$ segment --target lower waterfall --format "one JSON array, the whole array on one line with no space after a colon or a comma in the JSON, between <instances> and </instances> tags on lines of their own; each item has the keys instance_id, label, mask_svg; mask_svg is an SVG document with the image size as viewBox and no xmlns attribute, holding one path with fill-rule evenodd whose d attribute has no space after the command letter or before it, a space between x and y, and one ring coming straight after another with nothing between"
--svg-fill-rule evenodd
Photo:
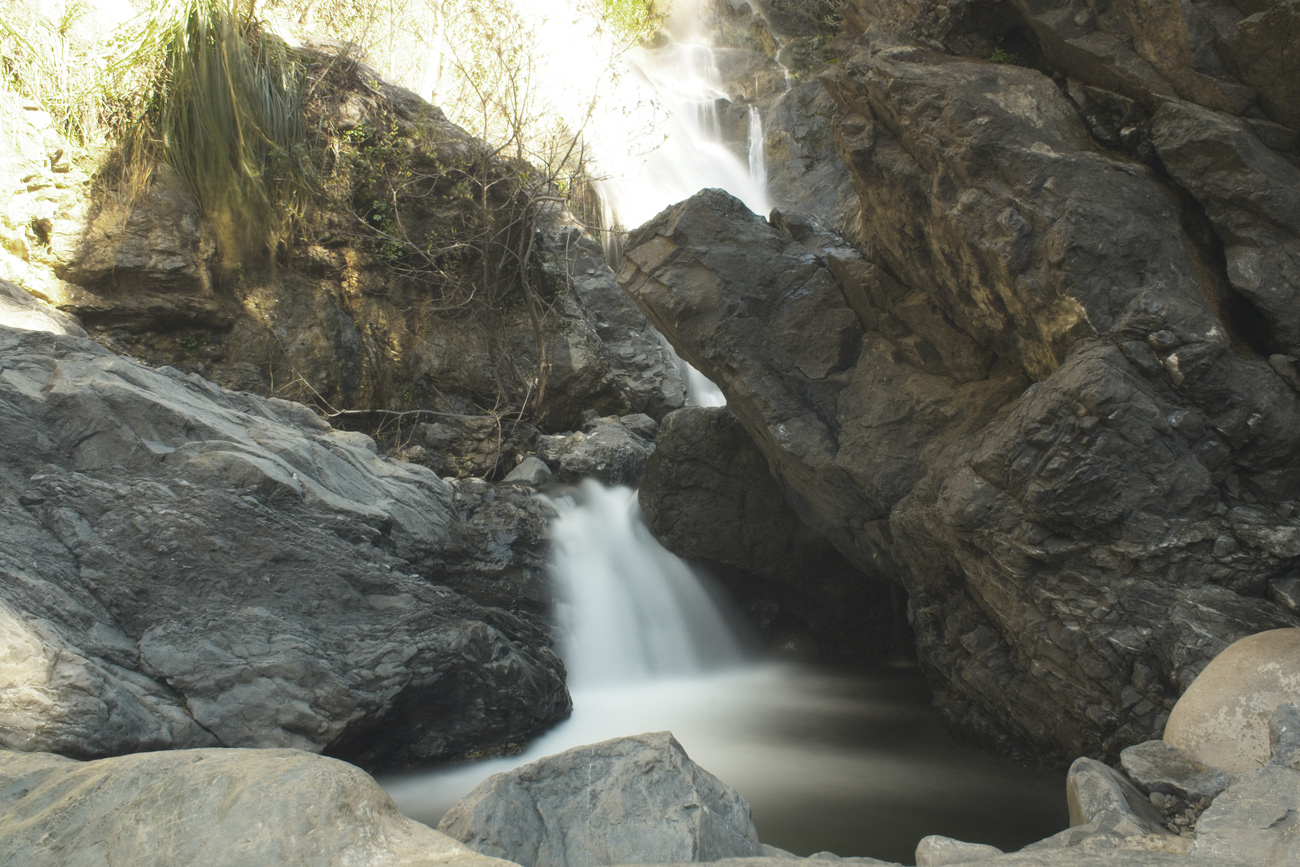
<instances>
[{"instance_id":1,"label":"lower waterfall","mask_svg":"<svg viewBox=\"0 0 1300 867\"><path fill-rule=\"evenodd\" d=\"M1064 775L1035 772L957 745L944 731L919 672L912 666L888 667L869 674L844 674L760 658L746 651L724 606L691 567L658 545L641 519L634 491L588 482L553 499L557 512L552 568L558 596L557 622L574 702L573 717L533 742L523 755L380 779L405 815L434 826L449 807L486 777L578 745L650 731L671 730L695 761L736 789L750 802L762 841L803 855L824 851L910 863L918 839L936 833L1011 850L1065 828Z\"/></svg>"}]
</instances>

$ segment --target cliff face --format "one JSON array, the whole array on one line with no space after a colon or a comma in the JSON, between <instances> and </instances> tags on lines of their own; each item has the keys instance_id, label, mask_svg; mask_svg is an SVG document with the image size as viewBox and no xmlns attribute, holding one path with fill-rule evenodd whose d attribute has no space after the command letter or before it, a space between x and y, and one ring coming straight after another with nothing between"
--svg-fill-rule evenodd
<instances>
[{"instance_id":1,"label":"cliff face","mask_svg":"<svg viewBox=\"0 0 1300 867\"><path fill-rule=\"evenodd\" d=\"M836 106L831 123L859 204L842 240L802 217L763 224L721 194L706 192L635 232L619 279L683 355L717 381L798 513L866 574L903 583L923 664L952 725L1010 752L1042 758L1108 753L1158 734L1173 700L1216 652L1241 635L1295 622L1300 529L1300 411L1296 374L1300 176L1287 94L1297 65L1264 82L1259 52L1280 61L1291 48L1256 40L1292 32L1300 12L1290 4L1240 11L1232 4L951 3L940 5L859 1L848 5L839 61L822 79Z\"/></svg>"}]
</instances>

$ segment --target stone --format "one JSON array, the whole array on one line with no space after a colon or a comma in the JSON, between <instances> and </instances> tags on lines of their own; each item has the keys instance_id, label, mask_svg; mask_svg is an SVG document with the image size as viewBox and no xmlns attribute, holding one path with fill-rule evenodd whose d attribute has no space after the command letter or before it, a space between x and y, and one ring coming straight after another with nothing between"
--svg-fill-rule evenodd
<instances>
[{"instance_id":1,"label":"stone","mask_svg":"<svg viewBox=\"0 0 1300 867\"><path fill-rule=\"evenodd\" d=\"M794 512L870 580L903 584L919 651L939 707L951 723L1006 751L1040 750L1049 755L1107 754L1158 735L1175 697L1219 650L1250 631L1294 624L1292 617L1262 598L1269 579L1291 561L1293 492L1282 483L1300 459L1288 426L1300 423L1296 394L1262 361L1219 351L1211 312L1172 283L1156 302L1153 288L1134 293L1131 314L1195 381L1176 392L1150 344L1060 336L1069 358L1032 385L1026 364L991 355L954 324L974 317L1011 336L1020 328L993 310L959 312L928 287L924 293L890 275L905 272L930 285L934 270L915 261L916 246L883 222L873 227L875 250L892 237L901 257L882 267L808 222L787 216L767 225L722 192L706 191L658 216L631 236L620 280L687 360L715 380ZM1244 399L1260 414L1270 456L1253 465L1251 485L1271 486L1263 500L1249 505L1220 468L1228 444L1207 421L1213 415L1231 427L1246 421L1230 403ZM1152 240L1191 281L1199 266L1187 260L1187 245L1171 236ZM1109 174L1150 206L1164 194L1117 169ZM1086 245L1119 276L1127 268L1088 227ZM933 241L942 230L929 210L918 216L917 235ZM898 185L902 174L871 164L872 184ZM916 69L907 78L921 90L933 86ZM1218 491L1243 502L1223 512ZM1035 341L1055 341L1027 323ZM1135 557L1147 565L1136 573L1125 564ZM959 232L977 238L983 230L968 225ZM882 210L894 199L881 189ZM1078 278L1091 286L1099 271Z\"/></svg>"},{"instance_id":2,"label":"stone","mask_svg":"<svg viewBox=\"0 0 1300 867\"><path fill-rule=\"evenodd\" d=\"M1300 701L1300 628L1272 630L1243 638L1224 650L1204 669L1175 705L1165 729L1164 740L1204 763L1217 767L1234 777L1263 766L1270 760L1269 723L1279 705Z\"/></svg>"},{"instance_id":3,"label":"stone","mask_svg":"<svg viewBox=\"0 0 1300 867\"><path fill-rule=\"evenodd\" d=\"M1123 749L1120 758L1124 773L1144 792L1172 795L1192 803L1212 800L1229 785L1228 774L1193 759L1181 750L1163 741L1154 740Z\"/></svg>"},{"instance_id":4,"label":"stone","mask_svg":"<svg viewBox=\"0 0 1300 867\"><path fill-rule=\"evenodd\" d=\"M1103 831L1125 837L1168 834L1163 825L1163 818L1153 807L1147 798L1124 776L1100 762L1086 758L1078 758L1071 766L1067 775L1066 790L1071 827L1094 824Z\"/></svg>"},{"instance_id":5,"label":"stone","mask_svg":"<svg viewBox=\"0 0 1300 867\"><path fill-rule=\"evenodd\" d=\"M939 835L931 835L922 839L918 844L915 857L917 867L943 867L949 865L978 862L1004 854L1002 850L986 844L970 843Z\"/></svg>"},{"instance_id":6,"label":"stone","mask_svg":"<svg viewBox=\"0 0 1300 867\"><path fill-rule=\"evenodd\" d=\"M1241 772L1226 791L1200 816L1196 826L1196 839L1189 850L1189 855L1211 858L1235 859L1262 867L1282 867L1300 862L1300 771L1275 765Z\"/></svg>"},{"instance_id":7,"label":"stone","mask_svg":"<svg viewBox=\"0 0 1300 867\"><path fill-rule=\"evenodd\" d=\"M379 457L369 436L334 430L303 405L224 390L204 380L125 359L84 338L0 329L0 414L9 447L0 456L0 513L7 528L0 568L0 745L91 758L148 750L214 746L290 747L350 757L373 768L402 768L456 756L507 751L569 712L562 665L551 646L545 561L547 508L521 491L475 493L443 481L423 467Z\"/></svg>"},{"instance_id":8,"label":"stone","mask_svg":"<svg viewBox=\"0 0 1300 867\"><path fill-rule=\"evenodd\" d=\"M523 485L536 488L554 481L554 475L545 462L534 456L527 456L516 467L507 474L503 480L503 483Z\"/></svg>"},{"instance_id":9,"label":"stone","mask_svg":"<svg viewBox=\"0 0 1300 867\"><path fill-rule=\"evenodd\" d=\"M555 469L558 481L573 484L587 478L595 478L608 485L638 486L645 469L647 460L653 449L654 434L657 427L654 420L642 414L628 416L596 418L585 422L582 430L571 434L543 436L536 444L537 456Z\"/></svg>"},{"instance_id":10,"label":"stone","mask_svg":"<svg viewBox=\"0 0 1300 867\"><path fill-rule=\"evenodd\" d=\"M746 801L692 761L667 731L612 740L572 749L490 778L447 811L438 828L482 854L508 859L526 867L585 867L604 864L712 861L762 854Z\"/></svg>"},{"instance_id":11,"label":"stone","mask_svg":"<svg viewBox=\"0 0 1300 867\"><path fill-rule=\"evenodd\" d=\"M0 752L0 862L31 867L134 865L141 867L247 867L357 863L390 867L428 867L436 864L463 867L508 867L507 863L476 854L450 838L402 816L384 791L354 765L294 750L201 749L139 754L82 762L43 753Z\"/></svg>"},{"instance_id":12,"label":"stone","mask_svg":"<svg viewBox=\"0 0 1300 867\"><path fill-rule=\"evenodd\" d=\"M66 315L7 280L0 279L0 326L14 329L47 331L58 334L81 336L87 336L84 330L72 317Z\"/></svg>"},{"instance_id":13,"label":"stone","mask_svg":"<svg viewBox=\"0 0 1300 867\"><path fill-rule=\"evenodd\" d=\"M1300 704L1289 703L1278 706L1270 721L1269 736L1271 755L1269 764L1300 770Z\"/></svg>"},{"instance_id":14,"label":"stone","mask_svg":"<svg viewBox=\"0 0 1300 867\"><path fill-rule=\"evenodd\" d=\"M851 564L825 539L801 521L784 496L763 455L733 413L725 407L687 407L669 414L663 421L639 489L639 498L648 528L666 548L681 557L705 562L767 646L779 650L800 638L810 645L806 656L828 662L850 664L877 661L898 650L901 619L899 588L872 579Z\"/></svg>"}]
</instances>

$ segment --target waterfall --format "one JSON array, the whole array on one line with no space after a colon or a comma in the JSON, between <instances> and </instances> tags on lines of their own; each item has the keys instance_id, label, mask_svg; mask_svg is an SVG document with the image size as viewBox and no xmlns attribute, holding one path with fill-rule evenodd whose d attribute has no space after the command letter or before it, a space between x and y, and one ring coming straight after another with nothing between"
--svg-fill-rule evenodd
<instances>
[{"instance_id":1,"label":"waterfall","mask_svg":"<svg viewBox=\"0 0 1300 867\"><path fill-rule=\"evenodd\" d=\"M748 145L749 171L752 180L760 189L765 187L767 174L763 127L761 114L756 106L750 104L749 108Z\"/></svg>"},{"instance_id":2,"label":"waterfall","mask_svg":"<svg viewBox=\"0 0 1300 867\"><path fill-rule=\"evenodd\" d=\"M559 515L552 528L553 545L552 572L558 599L557 620L570 686L576 689L609 684L621 685L670 676L691 676L735 664L743 659L740 644L722 612L690 566L658 544L641 519L635 491L625 487L608 488L587 479L576 492L552 500Z\"/></svg>"}]
</instances>

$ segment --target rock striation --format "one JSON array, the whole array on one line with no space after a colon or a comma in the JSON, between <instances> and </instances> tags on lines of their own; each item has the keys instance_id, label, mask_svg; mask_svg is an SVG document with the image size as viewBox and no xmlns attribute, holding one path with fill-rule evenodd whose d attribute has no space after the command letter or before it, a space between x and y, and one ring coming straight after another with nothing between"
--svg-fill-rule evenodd
<instances>
[{"instance_id":1,"label":"rock striation","mask_svg":"<svg viewBox=\"0 0 1300 867\"><path fill-rule=\"evenodd\" d=\"M289 747L340 754L374 768L407 766L457 756L508 751L569 712L563 666L551 648L544 566L547 509L520 491L446 483L424 468L381 458L369 436L333 430L303 405L226 391L200 378L127 360L84 338L0 329L0 413L8 443L0 462L0 507L7 536L0 557L0 742L7 748L89 758L156 749L213 746Z\"/></svg>"},{"instance_id":2,"label":"rock striation","mask_svg":"<svg viewBox=\"0 0 1300 867\"><path fill-rule=\"evenodd\" d=\"M1003 750L1038 759L1107 754L1160 734L1172 703L1217 652L1245 634L1296 624L1293 574L1300 552L1300 438L1293 322L1300 285L1289 251L1300 235L1292 215L1300 192L1293 119L1252 71L1246 49L1266 18L1285 33L1299 14L1292 4L1249 14L1217 1L1147 15L1138 3L933 4L853 0L838 64L822 78L835 106L831 124L858 201L844 241L794 213L774 214L770 226L718 192L707 192L660 215L632 236L619 280L684 357L717 383L797 514L864 573L905 586L920 655L941 708L953 726Z\"/></svg>"}]
</instances>

